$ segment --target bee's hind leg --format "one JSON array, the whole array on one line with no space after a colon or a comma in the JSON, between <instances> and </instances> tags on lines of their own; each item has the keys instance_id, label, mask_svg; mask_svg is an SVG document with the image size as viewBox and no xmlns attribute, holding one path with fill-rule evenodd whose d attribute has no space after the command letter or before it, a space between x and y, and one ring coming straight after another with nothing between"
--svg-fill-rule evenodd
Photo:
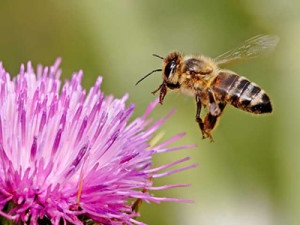
<instances>
[{"instance_id":1,"label":"bee's hind leg","mask_svg":"<svg viewBox=\"0 0 300 225\"><path fill-rule=\"evenodd\" d=\"M214 140L211 134L211 133L216 126L218 119L221 115L226 105L226 103L217 103L213 92L210 88L206 89L206 92L209 102L208 108L209 110L203 121L200 116L201 110L201 105L202 107L201 101L200 94L196 94L195 98L196 98L197 109L196 114L196 120L201 130L203 139L208 138L209 138L211 142L214 142Z\"/></svg>"},{"instance_id":2,"label":"bee's hind leg","mask_svg":"<svg viewBox=\"0 0 300 225\"><path fill-rule=\"evenodd\" d=\"M214 142L213 138L211 134L211 132L216 126L219 118L226 105L226 103L220 103L217 105L219 110L219 114L215 115L214 116L212 112L207 113L207 114L204 119L203 126L203 128L208 138L209 137L212 143L213 142Z\"/></svg>"}]
</instances>

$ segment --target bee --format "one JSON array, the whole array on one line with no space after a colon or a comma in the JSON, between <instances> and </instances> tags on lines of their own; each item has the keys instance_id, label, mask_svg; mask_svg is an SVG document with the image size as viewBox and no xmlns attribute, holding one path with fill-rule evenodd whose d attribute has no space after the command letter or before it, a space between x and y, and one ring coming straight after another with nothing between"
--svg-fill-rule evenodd
<instances>
[{"instance_id":1,"label":"bee","mask_svg":"<svg viewBox=\"0 0 300 225\"><path fill-rule=\"evenodd\" d=\"M163 60L162 69L157 69L150 72L139 80L136 85L147 77L155 72L162 71L163 82L157 89L152 92L154 94L159 91L159 101L162 105L168 90L179 90L180 92L194 97L196 102L196 120L201 130L203 139L208 138L213 142L212 133L226 105L228 104L245 111L255 114L272 113L272 107L269 95L256 84L230 70L219 68L220 65L243 59L247 59L255 57L269 50L274 49L280 39L276 36L270 35L259 35L247 40L241 45L220 55L214 59L203 55L184 55L178 52L172 52L164 58L155 54L152 55ZM207 113L203 119L200 115L202 107L207 108Z\"/></svg>"}]
</instances>

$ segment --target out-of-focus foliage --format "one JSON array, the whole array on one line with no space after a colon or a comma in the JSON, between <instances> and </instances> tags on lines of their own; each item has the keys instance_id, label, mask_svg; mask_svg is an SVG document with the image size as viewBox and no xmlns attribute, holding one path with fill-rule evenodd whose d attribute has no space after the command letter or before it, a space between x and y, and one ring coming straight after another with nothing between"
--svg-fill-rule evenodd
<instances>
[{"instance_id":1,"label":"out-of-focus foliage","mask_svg":"<svg viewBox=\"0 0 300 225\"><path fill-rule=\"evenodd\" d=\"M130 95L130 100L137 105L136 113L140 114L155 97L150 94L162 81L159 73L148 78L137 86L133 86L139 78L154 69L161 67L161 61L150 54L154 53L164 56L174 49L187 54L193 53L202 54L214 57L253 36L266 33L279 35L281 40L276 50L259 58L239 64L229 65L229 68L257 83L269 94L273 102L274 114L264 116L253 116L231 107L227 107L217 129L214 133L215 143L210 144L208 140L201 140L200 132L194 120L195 108L194 99L175 93L167 95L164 105L156 110L154 117L159 117L168 113L171 109L176 108L177 112L165 125L166 138L183 131L187 133L184 143L196 143L199 147L191 151L179 152L170 157L175 157L190 155L194 162L199 162L199 168L192 170L169 178L174 182L193 183L192 187L187 190L176 190L161 194L176 197L195 199L195 204L165 203L158 205L143 204L141 210L143 220L150 224L177 224L228 225L243 224L260 225L299 224L300 218L298 211L300 207L300 162L299 139L300 133L300 63L300 4L298 0L282 1L253 0L237 1L171 1L140 1L136 0L118 1L101 0L93 1L36 1L2 1L0 9L0 59L8 70L17 73L19 64L30 60L34 63L52 64L57 56L63 57L63 75L70 77L73 70L83 69L85 74L83 83L87 87L94 83L97 75L101 74L104 78L104 92L120 97L127 91ZM162 155L157 161L169 162L171 158Z\"/></svg>"}]
</instances>

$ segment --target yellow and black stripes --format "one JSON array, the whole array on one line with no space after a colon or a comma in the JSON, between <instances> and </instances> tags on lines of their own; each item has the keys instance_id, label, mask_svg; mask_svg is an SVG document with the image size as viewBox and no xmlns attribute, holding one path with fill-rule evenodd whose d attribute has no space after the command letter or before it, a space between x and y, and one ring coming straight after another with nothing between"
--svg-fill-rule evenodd
<instances>
[{"instance_id":1,"label":"yellow and black stripes","mask_svg":"<svg viewBox=\"0 0 300 225\"><path fill-rule=\"evenodd\" d=\"M212 87L215 93L217 101L224 102L228 103L242 110L257 114L268 113L272 112L272 108L270 100L267 94L256 84L250 81L244 77L239 76L233 73L221 71L216 77L212 83Z\"/></svg>"}]
</instances>

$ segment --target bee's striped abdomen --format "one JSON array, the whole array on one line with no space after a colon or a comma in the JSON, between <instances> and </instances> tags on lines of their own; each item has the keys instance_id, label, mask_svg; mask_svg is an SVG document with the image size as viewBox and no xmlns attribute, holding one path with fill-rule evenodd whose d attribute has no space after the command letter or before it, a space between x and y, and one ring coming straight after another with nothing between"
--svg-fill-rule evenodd
<instances>
[{"instance_id":1,"label":"bee's striped abdomen","mask_svg":"<svg viewBox=\"0 0 300 225\"><path fill-rule=\"evenodd\" d=\"M232 73L233 72L221 71L212 83L212 87L215 93L217 100L221 102L225 102L229 103L234 106L248 112L259 114L264 113L268 113L272 112L272 108L270 100L268 96L259 86L245 78Z\"/></svg>"}]
</instances>

